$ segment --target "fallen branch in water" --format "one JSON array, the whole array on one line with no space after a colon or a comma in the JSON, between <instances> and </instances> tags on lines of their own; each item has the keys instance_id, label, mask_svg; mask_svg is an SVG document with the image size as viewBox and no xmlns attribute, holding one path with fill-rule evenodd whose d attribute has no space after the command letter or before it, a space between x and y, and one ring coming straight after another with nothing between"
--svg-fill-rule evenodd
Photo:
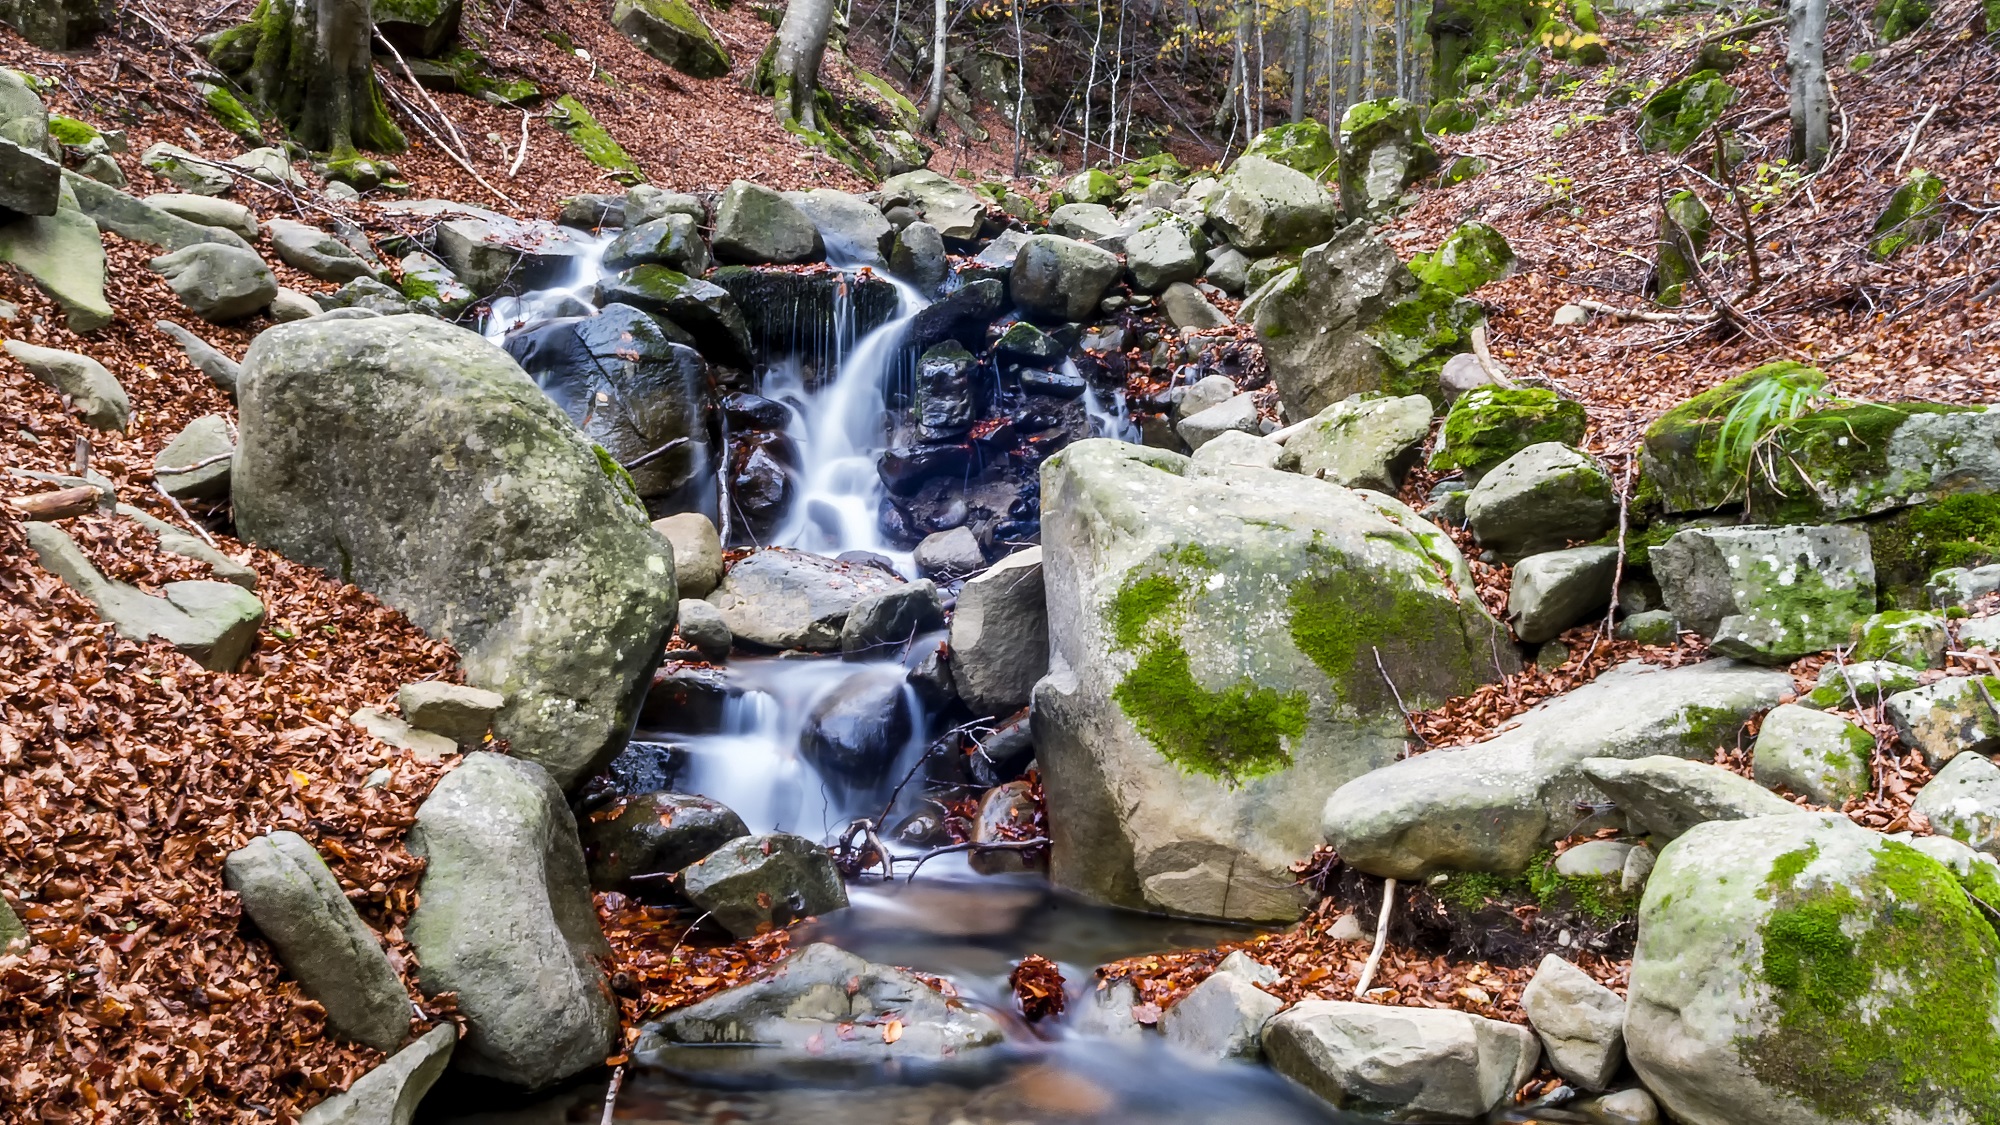
<instances>
[{"instance_id":1,"label":"fallen branch in water","mask_svg":"<svg viewBox=\"0 0 2000 1125\"><path fill-rule=\"evenodd\" d=\"M906 882L912 881L923 864L932 858L947 854L966 852L1011 851L1021 852L1049 846L1050 842L1047 837L1038 837L1031 840L989 843L967 842L943 846L914 857L893 857L892 863L906 862L915 859L915 865L906 877Z\"/></svg>"},{"instance_id":2,"label":"fallen branch in water","mask_svg":"<svg viewBox=\"0 0 2000 1125\"><path fill-rule=\"evenodd\" d=\"M620 466L629 472L644 466L674 450L689 443L690 438L685 436L671 440L665 444L644 454Z\"/></svg>"}]
</instances>

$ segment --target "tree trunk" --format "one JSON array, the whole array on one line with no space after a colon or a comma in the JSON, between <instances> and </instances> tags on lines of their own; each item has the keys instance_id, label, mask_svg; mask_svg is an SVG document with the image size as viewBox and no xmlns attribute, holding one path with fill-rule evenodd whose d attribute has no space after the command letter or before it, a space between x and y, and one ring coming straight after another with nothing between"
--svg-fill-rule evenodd
<instances>
[{"instance_id":1,"label":"tree trunk","mask_svg":"<svg viewBox=\"0 0 2000 1125\"><path fill-rule=\"evenodd\" d=\"M1095 36L1092 43L1084 99L1082 130L1083 145L1079 169L1087 170L1090 166L1091 127L1094 90L1097 83L1098 56L1101 46L1104 18L1103 0L1097 0L1096 7L1097 22Z\"/></svg>"},{"instance_id":2,"label":"tree trunk","mask_svg":"<svg viewBox=\"0 0 2000 1125\"><path fill-rule=\"evenodd\" d=\"M834 0L790 0L776 36L770 75L779 120L796 123L807 130L819 131L815 106L821 64L831 29L835 7Z\"/></svg>"},{"instance_id":3,"label":"tree trunk","mask_svg":"<svg viewBox=\"0 0 2000 1125\"><path fill-rule=\"evenodd\" d=\"M1011 173L1015 177L1020 177L1023 147L1025 92L1025 53L1021 14L1021 0L1013 0L1012 20L1017 54L1016 96L1013 116L1014 138Z\"/></svg>"},{"instance_id":4,"label":"tree trunk","mask_svg":"<svg viewBox=\"0 0 2000 1125\"><path fill-rule=\"evenodd\" d=\"M1308 111L1309 84L1312 52L1310 46L1311 13L1308 4L1301 2L1293 14L1295 23L1292 50L1292 81L1290 123L1297 124L1303 122Z\"/></svg>"},{"instance_id":5,"label":"tree trunk","mask_svg":"<svg viewBox=\"0 0 2000 1125\"><path fill-rule=\"evenodd\" d=\"M921 128L926 131L935 133L943 106L946 74L946 56L948 21L947 0L935 0L932 54L932 69L929 91L929 98L922 115Z\"/></svg>"},{"instance_id":6,"label":"tree trunk","mask_svg":"<svg viewBox=\"0 0 2000 1125\"><path fill-rule=\"evenodd\" d=\"M293 139L313 150L331 153L336 162L355 159L358 149L386 152L402 152L407 142L389 116L373 74L371 44L373 25L371 0L262 0L248 22L222 34L211 49L211 58L226 69L240 60L235 76L246 84L254 99L283 123Z\"/></svg>"},{"instance_id":7,"label":"tree trunk","mask_svg":"<svg viewBox=\"0 0 2000 1125\"><path fill-rule=\"evenodd\" d=\"M1786 65L1790 78L1790 104L1793 158L1810 169L1817 169L1824 163L1831 149L1831 95L1825 70L1824 43L1828 17L1827 0L1790 0Z\"/></svg>"}]
</instances>

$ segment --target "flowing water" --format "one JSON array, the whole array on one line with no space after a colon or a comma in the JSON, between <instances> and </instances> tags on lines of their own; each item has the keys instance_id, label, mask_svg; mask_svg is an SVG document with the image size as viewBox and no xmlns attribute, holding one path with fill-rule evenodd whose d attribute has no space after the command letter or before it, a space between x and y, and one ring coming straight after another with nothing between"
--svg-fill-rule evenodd
<instances>
[{"instance_id":1,"label":"flowing water","mask_svg":"<svg viewBox=\"0 0 2000 1125\"><path fill-rule=\"evenodd\" d=\"M944 976L1010 1028L1010 1043L971 1062L871 1077L847 1085L789 1084L766 1077L752 1085L638 1069L628 1075L618 1096L616 1120L628 1122L810 1122L819 1125L1031 1125L1089 1122L1252 1125L1349 1121L1259 1066L1204 1064L1172 1052L1157 1035L1108 1040L1061 1025L1030 1028L1013 1012L1007 978L1014 963L1032 952L1056 960L1070 984L1072 1015L1088 1006L1091 971L1106 961L1149 951L1210 945L1244 933L1224 926L1142 916L1083 904L1053 892L1039 876L976 876L955 854L930 861L913 880L859 882L850 888L852 907L816 923L799 941L828 940L865 958ZM734 659L724 670L730 693L719 722L702 732L640 732L639 739L667 742L685 753L675 788L712 797L732 807L755 832L782 830L824 840L858 815L880 819L898 780L917 765L938 724L907 687L902 698L910 732L882 782L857 788L817 774L799 748L812 707L856 677L900 674L905 660L767 657ZM858 549L883 554L912 577L909 553L885 542L875 520L881 487L874 467L891 434L883 387L902 362L902 333L925 302L901 285L901 307L892 322L857 339L852 323L801 327L832 341L833 378L811 387L801 363L781 360L768 365L758 393L790 404L803 466L794 506L775 541L826 555ZM447 1081L426 1101L421 1121L459 1124L599 1121L607 1083L599 1076L532 1098ZM573 301L588 298L594 275L558 289L496 303L486 333L497 340L535 318L575 314ZM1120 395L1101 402L1094 390L1085 400L1096 433L1135 439ZM603 247L595 244L582 267L594 272ZM913 784L899 798L904 810L916 803ZM910 651L919 655L935 645L919 638Z\"/></svg>"}]
</instances>

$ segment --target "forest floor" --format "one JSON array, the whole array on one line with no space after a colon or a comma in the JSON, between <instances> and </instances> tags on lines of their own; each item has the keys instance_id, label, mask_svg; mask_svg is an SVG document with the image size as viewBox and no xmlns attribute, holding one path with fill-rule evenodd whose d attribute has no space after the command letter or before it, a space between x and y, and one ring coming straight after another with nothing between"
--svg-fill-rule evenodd
<instances>
[{"instance_id":1,"label":"forest floor","mask_svg":"<svg viewBox=\"0 0 2000 1125\"><path fill-rule=\"evenodd\" d=\"M81 599L34 564L17 522L0 514L0 882L37 939L25 956L0 959L0 1119L286 1121L381 1058L323 1036L320 1011L286 980L219 880L222 856L257 834L286 827L311 837L397 958L418 871L400 838L441 770L369 741L344 720L353 707L384 704L405 681L457 676L455 654L358 590L220 535L221 549L256 569L269 615L254 653L236 673L206 673L162 644L118 640ZM1496 353L1520 376L1543 376L1588 405L1591 447L1620 471L1641 429L1664 408L1745 368L1781 356L1824 366L1840 394L1992 402L2000 388L1992 297L2000 272L1986 221L2000 211L2000 58L1983 37L1964 33L1972 8L1953 0L1905 47L1881 50L1856 23L1835 27L1829 53L1875 52L1874 67L1835 73L1842 126L1835 160L1810 179L1776 168L1787 147L1780 48L1772 31L1732 80L1749 93L1731 117L1750 126L1745 211L1728 204L1711 162L1641 153L1631 108L1604 107L1615 87L1686 73L1709 25L1687 17L1641 35L1622 17L1608 21L1613 65L1440 148L1487 158L1488 174L1452 188L1427 188L1388 231L1404 255L1433 246L1459 221L1478 217L1504 232L1521 260L1517 275L1483 289ZM497 63L582 99L657 184L712 189L740 176L781 188L869 186L780 128L744 80L770 30L749 5L708 13L737 60L727 78L690 80L633 49L588 6L522 4L514 14L475 1L466 14ZM65 331L48 299L12 275L0 276L0 295L20 310L6 335L92 355L116 372L134 399L129 434L88 431L52 391L0 356L0 470L12 496L41 488L10 470L69 471L80 438L123 502L182 523L152 486L151 458L190 419L234 408L151 324L183 311L142 248L107 235L116 323L86 341ZM138 152L160 140L223 156L246 148L199 110L189 80L200 64L184 45L228 22L211 3L162 0L126 6L122 29L85 52L53 56L0 30L0 63L52 80L50 109L131 132L132 152L117 157L139 194L173 189L138 166ZM418 192L548 217L569 194L613 189L542 116L529 114L529 156L511 178L523 114L438 94L497 200L406 120L414 148L397 161ZM1707 198L1730 256L1707 279L1734 312L1666 323L1598 317L1581 327L1553 327L1556 307L1583 298L1637 311L1664 183ZM784 938L684 951L676 922L607 895L599 904L622 952L628 1016L711 992L783 954ZM1623 658L1697 659L1699 650L1636 652L1584 628L1565 638L1575 656L1414 718L1430 744L1470 741ZM1383 978L1409 1000L1515 1017L1522 970L1392 946ZM1869 228L1903 173L1920 166L1945 178L1954 208L1944 238L1883 263L1868 255ZM130 522L95 515L66 523L106 573L151 588L192 573ZM1327 968L1301 977L1289 999L1351 992L1358 949L1322 915L1295 933L1249 939L1254 950ZM1221 952L1191 951L1121 965L1156 1008L1200 980ZM947 134L932 166L999 175L1010 165L1011 139L991 107L982 108L987 143ZM1878 768L1897 779L1875 803L1847 810L1872 827L1894 828L1917 776L1891 741ZM309 193L260 192L248 200L265 218L368 214ZM234 356L269 322L256 319L203 334ZM1481 594L1504 595L1505 572L1483 569ZM278 266L283 283L310 292L325 287ZM1592 970L1617 986L1624 966L1607 959ZM851 93L852 80L836 60L828 84ZM412 993L427 1020L452 1013Z\"/></svg>"}]
</instances>

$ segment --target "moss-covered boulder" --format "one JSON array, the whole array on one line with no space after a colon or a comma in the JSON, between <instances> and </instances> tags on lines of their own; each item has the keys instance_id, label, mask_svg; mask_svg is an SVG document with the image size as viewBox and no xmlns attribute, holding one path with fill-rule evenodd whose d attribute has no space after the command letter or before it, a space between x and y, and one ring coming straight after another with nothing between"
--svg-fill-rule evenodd
<instances>
[{"instance_id":1,"label":"moss-covered boulder","mask_svg":"<svg viewBox=\"0 0 2000 1125\"><path fill-rule=\"evenodd\" d=\"M1272 279L1246 302L1238 319L1254 325L1274 379L1293 417L1308 417L1357 392L1380 391L1396 395L1423 394L1438 406L1445 401L1437 375L1450 356L1470 349L1471 329L1484 321L1480 306L1419 281L1366 225L1356 223L1303 255L1298 266Z\"/></svg>"},{"instance_id":2,"label":"moss-covered boulder","mask_svg":"<svg viewBox=\"0 0 2000 1125\"><path fill-rule=\"evenodd\" d=\"M1735 100L1738 92L1714 70L1699 71L1660 90L1645 102L1640 111L1638 127L1639 140L1650 150L1664 149L1679 155L1700 140Z\"/></svg>"},{"instance_id":3,"label":"moss-covered boulder","mask_svg":"<svg viewBox=\"0 0 2000 1125\"><path fill-rule=\"evenodd\" d=\"M1671 307L1682 305L1713 230L1711 211L1692 191L1682 190L1668 198L1658 226L1655 264L1646 281L1646 291L1660 305Z\"/></svg>"},{"instance_id":4,"label":"moss-covered boulder","mask_svg":"<svg viewBox=\"0 0 2000 1125\"><path fill-rule=\"evenodd\" d=\"M612 11L612 24L642 50L677 70L696 78L718 78L728 74L733 63L729 52L689 0L618 0Z\"/></svg>"},{"instance_id":5,"label":"moss-covered boulder","mask_svg":"<svg viewBox=\"0 0 2000 1125\"><path fill-rule=\"evenodd\" d=\"M445 51L457 37L463 12L463 0L372 0L372 12L376 27L402 54L415 58L431 58Z\"/></svg>"},{"instance_id":6,"label":"moss-covered boulder","mask_svg":"<svg viewBox=\"0 0 2000 1125\"><path fill-rule=\"evenodd\" d=\"M1893 610L1873 615L1856 627L1852 633L1853 645L1847 658L1857 661L1889 661L1916 669L1942 668L1950 638L1944 617L1938 614L1919 611Z\"/></svg>"},{"instance_id":7,"label":"moss-covered boulder","mask_svg":"<svg viewBox=\"0 0 2000 1125\"><path fill-rule=\"evenodd\" d=\"M1824 393L1824 374L1789 360L1759 366L1674 407L1647 429L1641 456L1642 493L1672 514L1746 505L1751 516L1766 522L1814 522L1860 518L1928 502L1945 501L1933 513L1911 514L1906 542L1938 566L1960 565L1983 554L1979 536L2000 534L2000 504L1987 498L2000 490L2000 415L1985 407L1923 402L1875 403L1836 400Z\"/></svg>"},{"instance_id":8,"label":"moss-covered boulder","mask_svg":"<svg viewBox=\"0 0 2000 1125\"><path fill-rule=\"evenodd\" d=\"M1254 257L1317 243L1333 233L1338 221L1337 202L1309 175L1260 156L1246 156L1237 160L1220 182L1220 189L1207 203L1208 218L1231 245Z\"/></svg>"},{"instance_id":9,"label":"moss-covered boulder","mask_svg":"<svg viewBox=\"0 0 2000 1125\"><path fill-rule=\"evenodd\" d=\"M1439 168L1439 158L1424 135L1422 107L1397 97L1358 103L1348 108L1341 121L1339 145L1339 180L1342 205L1349 219L1372 219L1386 214L1396 206L1407 188Z\"/></svg>"},{"instance_id":10,"label":"moss-covered boulder","mask_svg":"<svg viewBox=\"0 0 2000 1125\"><path fill-rule=\"evenodd\" d=\"M1322 181L1333 178L1336 170L1338 155L1332 138L1325 126L1314 120L1270 127L1254 136L1243 153L1271 160Z\"/></svg>"},{"instance_id":11,"label":"moss-covered boulder","mask_svg":"<svg viewBox=\"0 0 2000 1125\"><path fill-rule=\"evenodd\" d=\"M1063 193L1069 201L1075 203L1110 204L1117 200L1122 190L1116 177L1100 169L1091 168L1078 173L1064 184Z\"/></svg>"},{"instance_id":12,"label":"moss-covered boulder","mask_svg":"<svg viewBox=\"0 0 2000 1125\"><path fill-rule=\"evenodd\" d=\"M1921 169L1913 171L1892 196L1872 230L1871 251L1877 259L1887 259L1909 246L1929 242L1942 234L1944 228L1945 184L1937 175Z\"/></svg>"},{"instance_id":13,"label":"moss-covered boulder","mask_svg":"<svg viewBox=\"0 0 2000 1125\"><path fill-rule=\"evenodd\" d=\"M1769 788L1783 787L1818 804L1839 808L1845 801L1865 795L1872 787L1872 760L1876 743L1873 734L1849 720L1798 704L1789 704L1776 708L1762 721L1754 750L1755 780Z\"/></svg>"},{"instance_id":14,"label":"moss-covered boulder","mask_svg":"<svg viewBox=\"0 0 2000 1125\"><path fill-rule=\"evenodd\" d=\"M624 471L602 449L594 449L511 358L476 334L421 315L285 324L260 334L244 361L232 496L241 537L365 588L459 648L469 680L506 696L493 733L511 741L511 754L543 764L560 783L571 784L595 771L623 746L675 618L676 603L671 548L650 528Z\"/></svg>"},{"instance_id":15,"label":"moss-covered boulder","mask_svg":"<svg viewBox=\"0 0 2000 1125\"><path fill-rule=\"evenodd\" d=\"M1399 398L1387 396L1357 396L1334 404L1309 421L1304 428L1292 434L1275 463L1278 468L1315 477L1351 488L1366 488L1394 495L1400 488L1405 472L1411 467L1431 429L1432 409L1429 400L1418 394Z\"/></svg>"},{"instance_id":16,"label":"moss-covered boulder","mask_svg":"<svg viewBox=\"0 0 2000 1125\"><path fill-rule=\"evenodd\" d=\"M1651 566L1662 587L1666 606L1683 627L1709 638L1714 651L1762 663L1780 663L1847 644L1853 631L1876 611L1875 578L1866 530L1851 525L1699 528L1681 531L1650 551Z\"/></svg>"},{"instance_id":17,"label":"moss-covered boulder","mask_svg":"<svg viewBox=\"0 0 2000 1125\"><path fill-rule=\"evenodd\" d=\"M607 171L614 181L629 185L641 182L646 178L637 162L577 97L567 94L557 99L550 121L560 131L596 166Z\"/></svg>"},{"instance_id":18,"label":"moss-covered boulder","mask_svg":"<svg viewBox=\"0 0 2000 1125\"><path fill-rule=\"evenodd\" d=\"M1072 444L1042 467L1043 533L1052 663L1034 692L1033 723L1050 802L1055 881L1102 902L1187 915L1266 920L1295 918L1306 901L1287 867L1314 850L1314 815L1332 787L1397 759L1404 742L1403 722L1383 669L1409 707L1428 706L1494 678L1497 626L1474 597L1465 563L1447 536L1389 498L1271 469L1193 462L1174 454L1104 439Z\"/></svg>"},{"instance_id":19,"label":"moss-covered boulder","mask_svg":"<svg viewBox=\"0 0 2000 1125\"><path fill-rule=\"evenodd\" d=\"M1485 284L1512 275L1517 260L1505 238L1499 231L1482 222L1472 221L1460 225L1432 252L1419 253L1411 259L1410 268L1420 280L1462 297Z\"/></svg>"},{"instance_id":20,"label":"moss-covered boulder","mask_svg":"<svg viewBox=\"0 0 2000 1125\"><path fill-rule=\"evenodd\" d=\"M1699 1125L1784 1121L1806 1125L1888 1125L1919 1122L1968 1124L2000 1119L2000 937L1974 895L1989 903L1999 888L1987 870L1971 864L1972 895L1954 871L1907 844L1867 830L1836 814L1806 814L1699 825L1664 849L1646 887L1631 972L1626 1030L1629 1058L1646 1086L1676 1119Z\"/></svg>"},{"instance_id":21,"label":"moss-covered boulder","mask_svg":"<svg viewBox=\"0 0 2000 1125\"><path fill-rule=\"evenodd\" d=\"M1582 441L1588 421L1583 405L1542 388L1504 388L1490 385L1472 388L1453 402L1429 465L1436 470L1460 469L1473 479L1531 445L1550 441L1573 446Z\"/></svg>"},{"instance_id":22,"label":"moss-covered boulder","mask_svg":"<svg viewBox=\"0 0 2000 1125\"><path fill-rule=\"evenodd\" d=\"M1461 134L1470 132L1478 125L1478 111L1471 103L1463 99L1449 98L1433 103L1426 113L1425 124L1427 132L1434 134Z\"/></svg>"}]
</instances>

